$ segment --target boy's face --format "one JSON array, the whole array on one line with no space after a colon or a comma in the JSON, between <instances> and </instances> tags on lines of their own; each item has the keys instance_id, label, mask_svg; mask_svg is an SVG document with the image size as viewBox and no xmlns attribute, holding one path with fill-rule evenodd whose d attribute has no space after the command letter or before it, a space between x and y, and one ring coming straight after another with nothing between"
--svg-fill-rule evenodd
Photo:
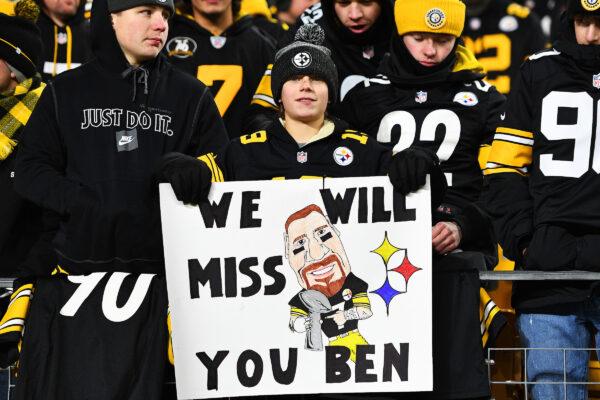
<instances>
[{"instance_id":1,"label":"boy's face","mask_svg":"<svg viewBox=\"0 0 600 400\"><path fill-rule=\"evenodd\" d=\"M456 39L454 36L446 34L427 33L417 32L403 34L403 40L406 47L415 60L425 67L433 67L439 64L447 58L453 50Z\"/></svg>"},{"instance_id":2,"label":"boy's face","mask_svg":"<svg viewBox=\"0 0 600 400\"><path fill-rule=\"evenodd\" d=\"M137 65L157 57L164 46L168 35L168 25L169 11L163 7L151 5L145 5L132 8L112 14L112 21L118 42L130 64Z\"/></svg>"},{"instance_id":3,"label":"boy's face","mask_svg":"<svg viewBox=\"0 0 600 400\"><path fill-rule=\"evenodd\" d=\"M574 27L576 39L578 44L583 45L600 45L600 17L586 16L575 16L574 21Z\"/></svg>"},{"instance_id":4,"label":"boy's face","mask_svg":"<svg viewBox=\"0 0 600 400\"><path fill-rule=\"evenodd\" d=\"M334 0L334 9L337 16L341 23L354 34L361 34L366 32L375 24L381 13L381 6L379 2L375 0Z\"/></svg>"}]
</instances>

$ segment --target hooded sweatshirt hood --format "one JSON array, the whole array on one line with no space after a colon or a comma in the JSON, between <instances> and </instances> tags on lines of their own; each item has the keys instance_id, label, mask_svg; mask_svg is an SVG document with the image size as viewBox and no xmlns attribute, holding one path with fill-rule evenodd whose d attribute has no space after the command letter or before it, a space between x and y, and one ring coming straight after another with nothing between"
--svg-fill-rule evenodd
<instances>
[{"instance_id":1,"label":"hooded sweatshirt hood","mask_svg":"<svg viewBox=\"0 0 600 400\"><path fill-rule=\"evenodd\" d=\"M117 40L115 32L113 28L110 14L108 10L108 5L107 0L94 0L92 8L91 25L91 33L92 53L98 60L103 67L111 71L121 73L130 67L120 46Z\"/></svg>"},{"instance_id":2,"label":"hooded sweatshirt hood","mask_svg":"<svg viewBox=\"0 0 600 400\"><path fill-rule=\"evenodd\" d=\"M577 43L574 28L574 19L565 12L562 15L560 19L557 39L553 47L557 50L575 60L579 67L589 72L597 73L600 62L600 45L581 45Z\"/></svg>"},{"instance_id":3,"label":"hooded sweatshirt hood","mask_svg":"<svg viewBox=\"0 0 600 400\"><path fill-rule=\"evenodd\" d=\"M483 68L476 59L472 52L462 45L458 38L453 50L441 63L433 67L425 67L418 63L410 53L404 44L402 37L395 34L392 39L390 49L390 53L386 55L382 61L379 72L388 77L393 83L405 86L421 87L425 85L435 85L446 82L467 82L482 79L485 75Z\"/></svg>"}]
</instances>

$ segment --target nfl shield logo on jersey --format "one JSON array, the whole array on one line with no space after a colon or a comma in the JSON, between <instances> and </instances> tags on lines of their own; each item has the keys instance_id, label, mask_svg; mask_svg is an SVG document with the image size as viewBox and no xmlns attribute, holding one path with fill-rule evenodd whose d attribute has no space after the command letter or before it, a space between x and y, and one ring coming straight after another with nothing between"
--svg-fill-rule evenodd
<instances>
[{"instance_id":1,"label":"nfl shield logo on jersey","mask_svg":"<svg viewBox=\"0 0 600 400\"><path fill-rule=\"evenodd\" d=\"M453 101L468 107L474 106L478 104L478 99L476 95L474 93L470 92L460 92L455 95Z\"/></svg>"},{"instance_id":2,"label":"nfl shield logo on jersey","mask_svg":"<svg viewBox=\"0 0 600 400\"><path fill-rule=\"evenodd\" d=\"M303 151L299 151L298 153L297 151L297 161L300 163L306 163L308 159L308 155L307 152Z\"/></svg>"},{"instance_id":3,"label":"nfl shield logo on jersey","mask_svg":"<svg viewBox=\"0 0 600 400\"><path fill-rule=\"evenodd\" d=\"M211 36L210 39L210 41L212 45L215 49L220 49L225 45L227 38L222 36Z\"/></svg>"},{"instance_id":4,"label":"nfl shield logo on jersey","mask_svg":"<svg viewBox=\"0 0 600 400\"><path fill-rule=\"evenodd\" d=\"M600 89L600 72L599 74L593 75L593 85L595 88Z\"/></svg>"},{"instance_id":5,"label":"nfl shield logo on jersey","mask_svg":"<svg viewBox=\"0 0 600 400\"><path fill-rule=\"evenodd\" d=\"M428 92L420 91L416 93L415 97L415 101L418 103L423 103L427 101L428 94L426 93Z\"/></svg>"},{"instance_id":6,"label":"nfl shield logo on jersey","mask_svg":"<svg viewBox=\"0 0 600 400\"><path fill-rule=\"evenodd\" d=\"M346 166L352 163L353 159L353 154L351 150L346 147L339 147L334 150L334 152L333 156L336 163L341 166Z\"/></svg>"}]
</instances>

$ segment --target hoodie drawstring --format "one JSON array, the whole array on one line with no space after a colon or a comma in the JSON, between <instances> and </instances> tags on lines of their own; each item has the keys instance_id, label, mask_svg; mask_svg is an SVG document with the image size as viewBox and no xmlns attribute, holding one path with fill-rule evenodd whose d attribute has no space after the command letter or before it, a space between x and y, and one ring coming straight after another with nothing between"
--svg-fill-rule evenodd
<instances>
[{"instance_id":1,"label":"hoodie drawstring","mask_svg":"<svg viewBox=\"0 0 600 400\"><path fill-rule=\"evenodd\" d=\"M126 78L130 75L134 76L133 77L133 94L132 101L135 101L137 94L137 83L144 83L144 94L148 96L148 83L149 71L142 66L137 67L131 66L120 75L124 78Z\"/></svg>"}]
</instances>

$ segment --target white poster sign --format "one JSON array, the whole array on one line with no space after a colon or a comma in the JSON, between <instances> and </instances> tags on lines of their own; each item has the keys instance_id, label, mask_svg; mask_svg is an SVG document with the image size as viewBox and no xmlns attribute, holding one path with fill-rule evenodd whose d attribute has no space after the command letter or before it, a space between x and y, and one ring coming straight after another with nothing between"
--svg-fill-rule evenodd
<instances>
[{"instance_id":1,"label":"white poster sign","mask_svg":"<svg viewBox=\"0 0 600 400\"><path fill-rule=\"evenodd\" d=\"M169 299L172 319L177 391L179 399L230 397L248 395L354 392L399 392L432 390L431 313L431 219L429 189L424 189L405 197L394 193L387 177L214 183L208 204L188 207L177 201L169 185L161 185L161 207Z\"/></svg>"}]
</instances>

